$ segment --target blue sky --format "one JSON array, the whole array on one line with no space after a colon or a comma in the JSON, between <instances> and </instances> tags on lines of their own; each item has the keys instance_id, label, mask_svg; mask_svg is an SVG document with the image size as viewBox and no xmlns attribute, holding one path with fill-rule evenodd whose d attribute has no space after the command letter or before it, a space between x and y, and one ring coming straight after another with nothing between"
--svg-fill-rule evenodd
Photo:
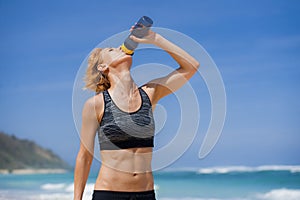
<instances>
[{"instance_id":1,"label":"blue sky","mask_svg":"<svg viewBox=\"0 0 300 200\"><path fill-rule=\"evenodd\" d=\"M213 151L203 160L198 160L198 151L203 139L209 117L209 97L201 77L195 77L194 81L201 83L197 94L201 104L203 125L200 125L199 133L189 150L171 167L193 167L226 165L300 164L299 154L300 150L300 98L299 94L300 78L299 58L300 52L300 2L295 0L287 1L270 0L238 1L121 1L8 1L0 0L0 46L0 75L0 130L19 137L33 140L43 146L51 149L71 164L74 164L79 142L78 134L74 124L72 113L72 89L76 74L82 62L91 50L100 42L117 33L127 30L140 16L147 15L153 19L156 27L164 27L184 33L198 42L204 47L216 63L223 78L227 96L227 117L222 135ZM162 105L177 106L173 95L161 101ZM172 134L166 126L166 136L160 142L167 142ZM168 115L170 123L177 118L173 115ZM171 60L165 56L166 63Z\"/></svg>"}]
</instances>

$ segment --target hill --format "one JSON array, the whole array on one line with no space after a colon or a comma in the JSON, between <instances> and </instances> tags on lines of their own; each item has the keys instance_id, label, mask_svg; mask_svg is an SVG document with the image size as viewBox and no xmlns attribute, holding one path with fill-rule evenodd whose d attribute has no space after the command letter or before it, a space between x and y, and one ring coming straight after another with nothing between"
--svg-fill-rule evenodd
<instances>
[{"instance_id":1,"label":"hill","mask_svg":"<svg viewBox=\"0 0 300 200\"><path fill-rule=\"evenodd\" d=\"M0 131L0 169L6 169L10 171L17 169L58 169L56 168L65 169L70 169L70 166L60 158L51 151L52 150L45 149L33 142L25 139L19 139L12 135L8 135Z\"/></svg>"}]
</instances>

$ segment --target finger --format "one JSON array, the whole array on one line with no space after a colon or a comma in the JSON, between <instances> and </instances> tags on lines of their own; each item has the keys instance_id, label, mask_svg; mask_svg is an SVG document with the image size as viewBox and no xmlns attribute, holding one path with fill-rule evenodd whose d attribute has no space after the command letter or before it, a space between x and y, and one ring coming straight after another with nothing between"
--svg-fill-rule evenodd
<instances>
[{"instance_id":1,"label":"finger","mask_svg":"<svg viewBox=\"0 0 300 200\"><path fill-rule=\"evenodd\" d=\"M132 25L130 31L132 31L135 27L137 25L137 21L133 26Z\"/></svg>"},{"instance_id":2,"label":"finger","mask_svg":"<svg viewBox=\"0 0 300 200\"><path fill-rule=\"evenodd\" d=\"M136 36L131 35L130 38L131 39L135 42L139 42L137 43L143 42L143 39L135 37Z\"/></svg>"},{"instance_id":3,"label":"finger","mask_svg":"<svg viewBox=\"0 0 300 200\"><path fill-rule=\"evenodd\" d=\"M154 30L153 32L150 28L148 31L148 34L153 34L154 32Z\"/></svg>"},{"instance_id":4,"label":"finger","mask_svg":"<svg viewBox=\"0 0 300 200\"><path fill-rule=\"evenodd\" d=\"M130 31L131 33L134 28L134 26L131 26L131 27Z\"/></svg>"}]
</instances>

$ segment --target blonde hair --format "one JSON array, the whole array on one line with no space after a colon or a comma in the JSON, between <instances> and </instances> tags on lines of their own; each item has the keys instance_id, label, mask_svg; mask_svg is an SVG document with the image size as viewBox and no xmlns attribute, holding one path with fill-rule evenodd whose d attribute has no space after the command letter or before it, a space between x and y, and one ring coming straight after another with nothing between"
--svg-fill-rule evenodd
<instances>
[{"instance_id":1,"label":"blonde hair","mask_svg":"<svg viewBox=\"0 0 300 200\"><path fill-rule=\"evenodd\" d=\"M102 57L101 55L102 49L100 48L95 48L91 53L88 60L88 66L86 72L85 79L84 77L85 85L84 89L90 89L96 92L97 93L99 93L106 90L110 88L110 82L107 75L103 73L100 72L97 67L101 64L103 63Z\"/></svg>"}]
</instances>

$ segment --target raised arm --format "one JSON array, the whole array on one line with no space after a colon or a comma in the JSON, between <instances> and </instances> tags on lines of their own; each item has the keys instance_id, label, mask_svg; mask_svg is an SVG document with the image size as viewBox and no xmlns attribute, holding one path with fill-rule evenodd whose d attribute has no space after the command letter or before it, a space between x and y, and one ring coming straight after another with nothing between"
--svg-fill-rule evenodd
<instances>
[{"instance_id":1,"label":"raised arm","mask_svg":"<svg viewBox=\"0 0 300 200\"><path fill-rule=\"evenodd\" d=\"M90 169L91 164L93 159L94 145L95 134L99 124L97 119L97 115L95 111L95 97L94 97L86 101L82 113L82 124L80 140L80 148L76 160L76 164L74 174L74 200L81 200L88 177Z\"/></svg>"},{"instance_id":2,"label":"raised arm","mask_svg":"<svg viewBox=\"0 0 300 200\"><path fill-rule=\"evenodd\" d=\"M146 86L151 90L152 96L152 102L156 103L158 100L167 95L174 92L184 85L195 73L199 67L199 62L193 57L181 48L179 47L162 36L150 30L148 35L143 38L139 38L131 36L134 41L142 43L148 43L153 44L164 50L171 55L174 60L179 64L179 68L178 68L166 76L150 81Z\"/></svg>"}]
</instances>

